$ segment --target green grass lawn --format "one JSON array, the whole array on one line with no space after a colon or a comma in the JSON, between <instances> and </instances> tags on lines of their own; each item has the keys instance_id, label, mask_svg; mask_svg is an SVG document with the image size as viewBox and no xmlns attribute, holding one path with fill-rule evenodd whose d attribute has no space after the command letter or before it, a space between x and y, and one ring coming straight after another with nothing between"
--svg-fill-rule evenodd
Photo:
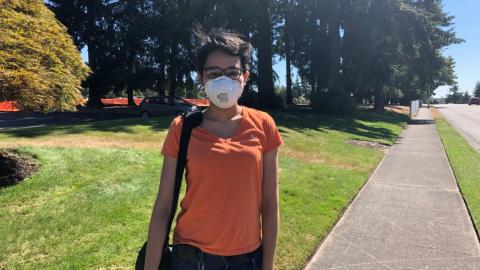
<instances>
[{"instance_id":1,"label":"green grass lawn","mask_svg":"<svg viewBox=\"0 0 480 270\"><path fill-rule=\"evenodd\" d=\"M480 227L480 153L474 150L460 134L443 118L435 118L436 126L444 146L449 160L462 193L464 197L475 224L477 231Z\"/></svg>"},{"instance_id":2,"label":"green grass lawn","mask_svg":"<svg viewBox=\"0 0 480 270\"><path fill-rule=\"evenodd\" d=\"M75 125L1 131L0 145L15 148L38 157L40 168L31 178L15 186L0 190L0 252L0 269L86 269L132 269L138 249L145 239L152 207L158 188L162 158L160 150L171 116L158 118L118 120ZM271 112L286 143L280 150L280 191L281 225L277 257L277 269L297 269L301 268L384 155L381 151L347 144L346 140L357 139L392 144L405 125L406 117L395 113L376 114L371 112L359 112L353 117L326 116L306 111L290 112Z\"/></svg>"}]
</instances>

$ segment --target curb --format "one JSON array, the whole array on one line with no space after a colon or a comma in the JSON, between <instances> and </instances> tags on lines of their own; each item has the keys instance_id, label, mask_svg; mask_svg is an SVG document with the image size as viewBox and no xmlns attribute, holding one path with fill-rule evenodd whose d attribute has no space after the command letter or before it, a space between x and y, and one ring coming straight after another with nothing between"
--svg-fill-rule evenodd
<instances>
[{"instance_id":1,"label":"curb","mask_svg":"<svg viewBox=\"0 0 480 270\"><path fill-rule=\"evenodd\" d=\"M478 241L477 240L477 245L479 252L480 250L480 235L479 230L476 225L473 218L470 208L469 208L463 192L458 182L456 173L455 172L452 167L450 159L445 149L444 141L438 132L436 121L434 120L435 125L435 129L439 137L442 144L444 154L448 161L450 170L454 176L456 185L463 201L464 206L469 216L470 221L472 225ZM450 125L450 127L461 136L463 137L450 123L446 118L442 118Z\"/></svg>"}]
</instances>

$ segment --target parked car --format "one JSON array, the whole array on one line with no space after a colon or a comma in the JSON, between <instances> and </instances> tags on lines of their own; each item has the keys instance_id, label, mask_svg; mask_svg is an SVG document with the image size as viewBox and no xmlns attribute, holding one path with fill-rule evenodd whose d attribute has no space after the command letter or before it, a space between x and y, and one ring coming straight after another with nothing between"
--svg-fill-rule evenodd
<instances>
[{"instance_id":1,"label":"parked car","mask_svg":"<svg viewBox=\"0 0 480 270\"><path fill-rule=\"evenodd\" d=\"M470 99L468 105L477 104L475 105L480 105L480 98L478 97L474 97Z\"/></svg>"},{"instance_id":2,"label":"parked car","mask_svg":"<svg viewBox=\"0 0 480 270\"><path fill-rule=\"evenodd\" d=\"M144 118L151 116L157 116L177 114L199 110L197 106L186 101L181 98L176 97L162 96L155 97L147 97L143 99L139 106L141 112L141 116Z\"/></svg>"}]
</instances>

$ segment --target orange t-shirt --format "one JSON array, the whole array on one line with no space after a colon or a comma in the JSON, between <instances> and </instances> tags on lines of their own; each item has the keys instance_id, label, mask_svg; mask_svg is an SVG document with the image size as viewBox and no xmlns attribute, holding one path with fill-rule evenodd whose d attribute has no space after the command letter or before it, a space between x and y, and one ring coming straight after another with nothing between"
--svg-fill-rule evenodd
<instances>
[{"instance_id":1,"label":"orange t-shirt","mask_svg":"<svg viewBox=\"0 0 480 270\"><path fill-rule=\"evenodd\" d=\"M214 135L201 127L193 128L187 153L186 177L187 187L185 196L181 202L181 210L178 216L173 240L174 244L184 243L195 246L208 253L224 256L237 255L253 251L261 245L261 224L260 220L262 195L263 163L263 154L283 144L283 143L274 121L267 113L242 106L242 118L241 123L232 137L225 139ZM176 117L172 122L162 148L162 154L177 158L182 122L182 117Z\"/></svg>"}]
</instances>

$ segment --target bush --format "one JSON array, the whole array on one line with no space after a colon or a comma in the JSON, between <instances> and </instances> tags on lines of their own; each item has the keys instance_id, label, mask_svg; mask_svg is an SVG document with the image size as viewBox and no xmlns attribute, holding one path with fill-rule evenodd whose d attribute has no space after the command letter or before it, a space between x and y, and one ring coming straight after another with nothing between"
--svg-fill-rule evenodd
<instances>
[{"instance_id":1,"label":"bush","mask_svg":"<svg viewBox=\"0 0 480 270\"><path fill-rule=\"evenodd\" d=\"M326 92L320 91L310 94L311 106L314 111L329 114L338 114L342 115L351 114L354 112L356 107L354 99L346 93L338 91L330 91Z\"/></svg>"}]
</instances>

